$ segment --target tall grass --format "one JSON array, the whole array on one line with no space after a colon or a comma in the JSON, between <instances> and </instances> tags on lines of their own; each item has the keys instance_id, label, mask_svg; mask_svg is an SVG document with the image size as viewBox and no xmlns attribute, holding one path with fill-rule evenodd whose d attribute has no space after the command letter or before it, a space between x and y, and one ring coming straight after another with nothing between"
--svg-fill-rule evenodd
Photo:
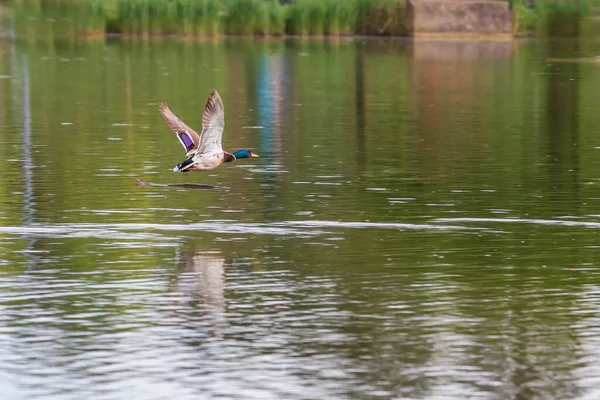
<instances>
[{"instance_id":1,"label":"tall grass","mask_svg":"<svg viewBox=\"0 0 600 400\"><path fill-rule=\"evenodd\" d=\"M354 1L342 1L328 0L326 18L324 26L325 26L325 33L332 36L341 35L349 35L357 31L358 10L357 5Z\"/></svg>"},{"instance_id":2,"label":"tall grass","mask_svg":"<svg viewBox=\"0 0 600 400\"><path fill-rule=\"evenodd\" d=\"M403 33L397 26L403 26L405 0L297 0L288 5L282 6L278 0L13 0L20 2L43 4L52 1L62 1L67 4L83 4L102 11L95 14L102 15L103 22L93 26L101 26L109 33L117 33L134 36L145 36L173 34L191 36L211 36L223 33L237 35L322 35L332 36L358 34L394 35Z\"/></svg>"},{"instance_id":3,"label":"tall grass","mask_svg":"<svg viewBox=\"0 0 600 400\"><path fill-rule=\"evenodd\" d=\"M326 35L330 36L353 35L397 36L406 34L404 20L406 0L297 0L285 6L280 5L278 0L0 0L15 11L18 36L39 36L43 38L102 36L108 32L143 37L154 35L213 36L223 33L237 35ZM544 32L548 26L555 30L559 24L574 26L572 21L585 14L594 0L536 0L534 7L529 7L526 0L512 0L515 32L536 31Z\"/></svg>"},{"instance_id":4,"label":"tall grass","mask_svg":"<svg viewBox=\"0 0 600 400\"><path fill-rule=\"evenodd\" d=\"M591 8L592 0L536 0L531 6L527 0L512 0L513 14L513 34L521 35L535 32L556 34L557 25L559 31L572 29L573 25L577 25L580 19L587 15ZM568 36L568 32L562 32Z\"/></svg>"},{"instance_id":5,"label":"tall grass","mask_svg":"<svg viewBox=\"0 0 600 400\"><path fill-rule=\"evenodd\" d=\"M89 0L87 3L87 18L89 19L88 26L91 34L96 35L104 35L106 28L106 22L108 11L107 2L103 0Z\"/></svg>"},{"instance_id":6,"label":"tall grass","mask_svg":"<svg viewBox=\"0 0 600 400\"><path fill-rule=\"evenodd\" d=\"M229 0L226 4L227 10L224 18L225 22L225 31L227 34L240 35L280 35L284 33L285 23L285 8L276 0Z\"/></svg>"},{"instance_id":7,"label":"tall grass","mask_svg":"<svg viewBox=\"0 0 600 400\"><path fill-rule=\"evenodd\" d=\"M297 0L289 6L288 16L286 24L286 33L293 35L329 35L333 36L354 34L375 35L398 35L404 33L404 14L406 0Z\"/></svg>"},{"instance_id":8,"label":"tall grass","mask_svg":"<svg viewBox=\"0 0 600 400\"><path fill-rule=\"evenodd\" d=\"M299 35L304 36L309 34L310 20L309 9L306 5L310 0L305 0L301 2L298 1L287 6L286 33L294 35Z\"/></svg>"},{"instance_id":9,"label":"tall grass","mask_svg":"<svg viewBox=\"0 0 600 400\"><path fill-rule=\"evenodd\" d=\"M402 0L357 0L358 4L357 6L359 17L357 24L359 31L356 32L364 35L387 36L392 36L405 35L406 31L404 22L405 8L406 2Z\"/></svg>"},{"instance_id":10,"label":"tall grass","mask_svg":"<svg viewBox=\"0 0 600 400\"><path fill-rule=\"evenodd\" d=\"M528 32L532 32L536 30L537 26L538 16L533 8L529 7L523 0L513 0L512 8L513 20L513 35L522 35Z\"/></svg>"},{"instance_id":11,"label":"tall grass","mask_svg":"<svg viewBox=\"0 0 600 400\"><path fill-rule=\"evenodd\" d=\"M355 0L348 0L343 2L339 2L335 0L297 0L292 4L287 6L289 9L287 22L286 26L288 34L304 36L309 35L317 35L330 34L335 35L340 34L340 19L344 10L349 15L348 19L354 19L355 15ZM348 26L349 30L353 30L354 26ZM329 26L333 24L336 26Z\"/></svg>"},{"instance_id":12,"label":"tall grass","mask_svg":"<svg viewBox=\"0 0 600 400\"><path fill-rule=\"evenodd\" d=\"M537 0L534 7L537 11L545 14L554 13L562 13L581 14L585 14L588 10L590 6L590 0Z\"/></svg>"},{"instance_id":13,"label":"tall grass","mask_svg":"<svg viewBox=\"0 0 600 400\"><path fill-rule=\"evenodd\" d=\"M121 34L142 36L171 34L188 35L216 35L220 33L222 4L219 0L118 0L116 11L116 28Z\"/></svg>"},{"instance_id":14,"label":"tall grass","mask_svg":"<svg viewBox=\"0 0 600 400\"><path fill-rule=\"evenodd\" d=\"M64 40L75 40L88 37L105 37L105 26L108 10L106 0L87 0L83 1L71 0L7 0L2 3L11 8L14 17L17 37L25 37L29 40L41 41Z\"/></svg>"}]
</instances>

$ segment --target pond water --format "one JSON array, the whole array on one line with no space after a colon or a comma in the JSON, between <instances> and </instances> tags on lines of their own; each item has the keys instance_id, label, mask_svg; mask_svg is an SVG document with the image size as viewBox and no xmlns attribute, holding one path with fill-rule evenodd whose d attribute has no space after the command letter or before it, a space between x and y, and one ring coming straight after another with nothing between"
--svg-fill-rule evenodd
<instances>
[{"instance_id":1,"label":"pond water","mask_svg":"<svg viewBox=\"0 0 600 400\"><path fill-rule=\"evenodd\" d=\"M339 398L499 399L598 398L600 394L600 67L600 42L577 39L479 42L376 40L311 41L222 39L218 41L128 41L39 43L0 41L0 391L6 399L180 399L223 398L298 399ZM251 148L262 157L228 164L208 173L176 174L171 169L184 158L184 151L157 111L163 100L190 126L200 129L202 106L213 87L219 90L225 105L225 149ZM136 186L136 177L155 183L198 183L225 186L217 190L190 190L172 187Z\"/></svg>"}]
</instances>

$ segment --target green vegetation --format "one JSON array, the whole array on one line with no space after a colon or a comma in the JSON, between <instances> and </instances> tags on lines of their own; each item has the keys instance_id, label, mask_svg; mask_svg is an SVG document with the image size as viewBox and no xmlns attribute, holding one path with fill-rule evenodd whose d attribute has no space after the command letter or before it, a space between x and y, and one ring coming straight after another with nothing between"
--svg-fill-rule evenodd
<instances>
[{"instance_id":1,"label":"green vegetation","mask_svg":"<svg viewBox=\"0 0 600 400\"><path fill-rule=\"evenodd\" d=\"M89 37L104 37L106 31L105 27L110 4L103 0L67 1L59 1L23 0L23 1L2 2L11 8L6 11L14 15L17 36L36 40L40 39L50 41L56 38L67 38L73 40Z\"/></svg>"},{"instance_id":2,"label":"green vegetation","mask_svg":"<svg viewBox=\"0 0 600 400\"><path fill-rule=\"evenodd\" d=\"M537 24L537 15L535 11L532 7L528 7L522 0L516 0L513 4L513 34L518 35L523 34L527 32L531 32L535 31Z\"/></svg>"},{"instance_id":3,"label":"green vegetation","mask_svg":"<svg viewBox=\"0 0 600 400\"><path fill-rule=\"evenodd\" d=\"M224 18L225 31L227 34L242 35L283 35L285 27L285 7L281 6L277 0L229 0L226 4L226 12Z\"/></svg>"},{"instance_id":4,"label":"green vegetation","mask_svg":"<svg viewBox=\"0 0 600 400\"><path fill-rule=\"evenodd\" d=\"M333 0L297 0L287 7L286 30L288 34L304 36L309 35L329 35L333 36L354 34L373 35L401 35L405 33L404 26L404 18L405 0L349 0L345 1Z\"/></svg>"},{"instance_id":5,"label":"green vegetation","mask_svg":"<svg viewBox=\"0 0 600 400\"><path fill-rule=\"evenodd\" d=\"M521 35L530 34L536 32L557 34L556 29L557 22L569 29L573 24L577 25L580 19L588 14L591 8L591 4L592 0L537 0L532 3L526 0L512 0L513 18L513 30L516 35Z\"/></svg>"},{"instance_id":6,"label":"green vegetation","mask_svg":"<svg viewBox=\"0 0 600 400\"><path fill-rule=\"evenodd\" d=\"M278 0L14 0L7 2L20 17L18 21L25 27L27 21L37 16L43 19L69 17L75 25L70 30L72 35L99 36L106 34L119 34L145 37L154 35L215 36L220 34L274 36L288 35L326 35L333 36L359 34L370 35L404 35L404 10L406 0L297 0L289 5L280 5ZM41 36L48 36L45 31Z\"/></svg>"},{"instance_id":7,"label":"green vegetation","mask_svg":"<svg viewBox=\"0 0 600 400\"><path fill-rule=\"evenodd\" d=\"M201 36L218 34L220 30L220 17L222 10L222 3L216 0L118 0L114 14L115 22L107 25L107 33L120 33L128 35L136 35L140 36L174 34L190 36L194 35Z\"/></svg>"},{"instance_id":8,"label":"green vegetation","mask_svg":"<svg viewBox=\"0 0 600 400\"><path fill-rule=\"evenodd\" d=\"M296 0L289 5L281 6L277 0L0 0L14 10L20 36L37 36L47 39L66 36L72 39L79 37L102 37L106 34L117 34L145 37L157 35L174 35L204 37L224 34L269 36L294 35L303 36L314 35L341 36L346 35L401 36L406 34L404 22L406 0ZM598 0L536 0L533 4L528 0L511 0L514 19L514 34L521 35L533 32L557 31L557 26L564 23L572 27L591 8L590 3ZM43 22L29 26L28 22L36 19Z\"/></svg>"}]
</instances>

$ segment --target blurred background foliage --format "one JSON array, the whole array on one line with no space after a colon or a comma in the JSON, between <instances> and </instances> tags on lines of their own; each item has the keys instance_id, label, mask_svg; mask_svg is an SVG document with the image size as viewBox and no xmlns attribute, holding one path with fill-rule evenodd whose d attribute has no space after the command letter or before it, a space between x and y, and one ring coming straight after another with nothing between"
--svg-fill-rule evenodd
<instances>
[{"instance_id":1,"label":"blurred background foliage","mask_svg":"<svg viewBox=\"0 0 600 400\"><path fill-rule=\"evenodd\" d=\"M158 35L176 35L192 37L211 37L221 35L247 35L270 36L295 35L303 36L316 35L340 36L346 35L399 36L407 35L404 23L406 0L297 0L284 4L277 0L2 0L4 14L14 17L18 32L25 37L39 36L44 38L67 37L102 37L113 34L147 37ZM514 33L519 36L533 33L542 34L557 23L569 25L597 12L596 0L509 0L514 18ZM40 20L35 24L27 24L33 20Z\"/></svg>"}]
</instances>

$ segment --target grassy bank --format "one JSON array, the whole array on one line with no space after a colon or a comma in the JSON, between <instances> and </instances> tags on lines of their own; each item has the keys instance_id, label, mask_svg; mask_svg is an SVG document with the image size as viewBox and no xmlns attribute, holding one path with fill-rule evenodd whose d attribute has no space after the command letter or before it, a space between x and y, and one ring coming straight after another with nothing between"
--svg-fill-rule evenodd
<instances>
[{"instance_id":1,"label":"grassy bank","mask_svg":"<svg viewBox=\"0 0 600 400\"><path fill-rule=\"evenodd\" d=\"M275 36L287 34L292 35L329 35L333 36L357 34L396 35L404 33L403 26L405 0L297 0L289 5L283 6L274 0L118 0L113 20L107 22L107 33L118 33L140 35L178 34L192 36L216 35L221 34Z\"/></svg>"},{"instance_id":2,"label":"grassy bank","mask_svg":"<svg viewBox=\"0 0 600 400\"><path fill-rule=\"evenodd\" d=\"M517 36L522 36L534 34L554 34L571 36L571 33L567 32L556 31L557 24L568 30L572 30L573 25L578 24L581 19L589 14L594 0L537 0L533 1L523 0L512 0L513 22L513 33ZM599 4L599 0L594 1Z\"/></svg>"},{"instance_id":3,"label":"grassy bank","mask_svg":"<svg viewBox=\"0 0 600 400\"><path fill-rule=\"evenodd\" d=\"M104 36L106 32L106 26L110 11L111 3L103 0L63 1L26 0L12 0L0 1L4 8L3 16L9 14L14 18L17 37L35 40L42 38L48 40L56 38L65 38L97 36Z\"/></svg>"},{"instance_id":4,"label":"grassy bank","mask_svg":"<svg viewBox=\"0 0 600 400\"><path fill-rule=\"evenodd\" d=\"M405 34L404 23L404 12L406 0L298 0L288 5L280 5L277 0L7 0L2 3L12 8L18 22L24 25L33 20L44 22L71 21L70 30L73 34L96 36L108 34L120 34L133 36L174 35L188 36L247 35L272 36L291 35L320 35L335 36L359 34L388 36Z\"/></svg>"},{"instance_id":5,"label":"grassy bank","mask_svg":"<svg viewBox=\"0 0 600 400\"><path fill-rule=\"evenodd\" d=\"M296 0L291 4L283 6L276 0L5 0L1 1L12 9L17 23L17 34L21 37L40 36L45 39L59 37L102 37L108 34L145 37L160 35L176 35L192 37L202 37L224 35L247 35L270 36L294 35L301 36L337 36L350 35L401 36L407 34L404 23L406 0ZM542 33L550 26L556 26L569 19L569 24L585 15L593 0L535 0L535 5L529 0L512 0L515 35Z\"/></svg>"}]
</instances>

